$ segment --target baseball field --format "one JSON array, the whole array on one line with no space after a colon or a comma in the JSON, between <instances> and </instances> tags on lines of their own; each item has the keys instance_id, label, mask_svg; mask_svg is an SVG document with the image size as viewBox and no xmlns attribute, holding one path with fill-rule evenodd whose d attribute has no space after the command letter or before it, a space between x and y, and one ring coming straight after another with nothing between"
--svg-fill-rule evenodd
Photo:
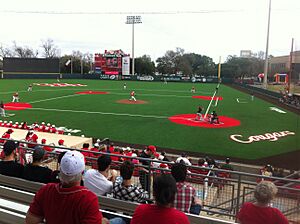
<instances>
[{"instance_id":1,"label":"baseball field","mask_svg":"<svg viewBox=\"0 0 300 224\"><path fill-rule=\"evenodd\" d=\"M42 122L54 124L58 127L75 130L81 130L75 135L84 135L89 137L102 138L107 137L114 141L147 145L151 144L164 148L189 151L212 155L227 156L243 159L254 160L300 150L300 123L299 116L280 107L229 87L221 84L212 101L211 98L216 90L216 84L171 83L155 82L139 82L127 81L125 90L123 81L77 80L47 80L2 80L0 82L0 100L4 101L6 113L11 117L0 118L4 120L18 122L26 121L30 124L34 122ZM203 114L209 114L214 110L219 116L219 124L210 124L208 120L200 121L195 120L197 110L199 106L203 107ZM20 103L10 103L15 92L19 93ZM137 101L129 101L130 93L134 89ZM29 84L33 84L33 91L27 91ZM195 94L190 91L193 85L196 90Z\"/></svg>"}]
</instances>

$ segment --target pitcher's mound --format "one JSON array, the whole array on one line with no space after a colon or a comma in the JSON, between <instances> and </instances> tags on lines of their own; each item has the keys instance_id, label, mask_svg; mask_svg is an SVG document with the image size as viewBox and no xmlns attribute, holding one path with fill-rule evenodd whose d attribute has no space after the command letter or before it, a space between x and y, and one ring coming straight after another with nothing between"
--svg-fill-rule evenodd
<instances>
[{"instance_id":1,"label":"pitcher's mound","mask_svg":"<svg viewBox=\"0 0 300 224\"><path fill-rule=\"evenodd\" d=\"M134 101L132 100L125 99L117 101L117 103L128 104L144 104L149 103L147 101L139 100Z\"/></svg>"},{"instance_id":2,"label":"pitcher's mound","mask_svg":"<svg viewBox=\"0 0 300 224\"><path fill-rule=\"evenodd\" d=\"M83 91L79 92L74 93L76 94L108 94L108 92L100 91Z\"/></svg>"}]
</instances>

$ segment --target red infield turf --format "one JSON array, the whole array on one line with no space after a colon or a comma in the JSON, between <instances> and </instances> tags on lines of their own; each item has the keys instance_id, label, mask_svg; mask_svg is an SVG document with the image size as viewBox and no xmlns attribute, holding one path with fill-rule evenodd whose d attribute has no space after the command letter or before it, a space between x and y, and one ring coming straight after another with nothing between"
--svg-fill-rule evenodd
<instances>
[{"instance_id":1,"label":"red infield turf","mask_svg":"<svg viewBox=\"0 0 300 224\"><path fill-rule=\"evenodd\" d=\"M32 105L28 103L10 102L12 103L8 103L4 104L4 109L7 110L24 110L28 108L32 108Z\"/></svg>"},{"instance_id":2,"label":"red infield turf","mask_svg":"<svg viewBox=\"0 0 300 224\"><path fill-rule=\"evenodd\" d=\"M192 98L194 98L206 100L210 100L213 98L210 96L192 96ZM223 100L223 98L219 96L216 96L212 99L214 100L218 100L216 99L220 100Z\"/></svg>"},{"instance_id":3,"label":"red infield turf","mask_svg":"<svg viewBox=\"0 0 300 224\"><path fill-rule=\"evenodd\" d=\"M107 94L110 92L98 91L84 91L80 92L76 92L75 94Z\"/></svg>"},{"instance_id":4,"label":"red infield turf","mask_svg":"<svg viewBox=\"0 0 300 224\"><path fill-rule=\"evenodd\" d=\"M220 124L210 124L207 120L203 121L199 121L195 120L196 115L194 114L178 114L180 115L175 115L169 118L170 121L176 123L176 124L180 124L188 126L200 127L207 128L227 128L231 127L238 126L240 125L240 121L229 117L223 116L219 116L218 115Z\"/></svg>"}]
</instances>

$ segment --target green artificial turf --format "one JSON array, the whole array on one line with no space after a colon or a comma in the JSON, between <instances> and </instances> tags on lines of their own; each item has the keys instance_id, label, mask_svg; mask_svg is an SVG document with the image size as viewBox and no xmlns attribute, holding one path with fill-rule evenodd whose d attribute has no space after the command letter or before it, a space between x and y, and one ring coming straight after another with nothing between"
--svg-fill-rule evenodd
<instances>
[{"instance_id":1,"label":"green artificial turf","mask_svg":"<svg viewBox=\"0 0 300 224\"><path fill-rule=\"evenodd\" d=\"M212 129L181 125L170 122L167 117L179 114L195 114L198 106L202 106L206 109L209 103L207 100L193 99L190 90L192 86L196 87L196 95L212 96L217 84L171 83L165 84L158 82L136 82L126 81L128 90L123 90L124 81L76 80L61 80L61 82L86 84L86 87L55 87L33 86L33 92L27 92L27 88L30 83L53 83L57 80L7 80L0 79L0 100L7 102L11 101L13 92L19 91L21 102L30 102L33 108L20 111L7 111L16 115L6 119L20 122L25 120L29 123L38 122L49 122L56 125L74 129L80 129L85 136L100 138L108 137L113 140L137 144L151 144L162 147L247 159L256 159L279 154L299 149L299 116L283 109L288 113L284 114L269 110L273 105L257 98L252 102L250 96L221 84L217 95L224 98L218 102L217 107L212 107L210 111L215 110L221 115L241 120L241 125L236 127ZM233 134L240 134L245 141L250 135L259 135L282 131L291 131L297 134L280 138L276 141L264 140L245 145L231 140L229 136ZM130 90L135 90L137 99L147 101L147 104L130 105L117 103L120 99L129 99ZM108 95L74 95L75 92L87 90L108 91ZM243 103L237 103L237 97Z\"/></svg>"}]
</instances>

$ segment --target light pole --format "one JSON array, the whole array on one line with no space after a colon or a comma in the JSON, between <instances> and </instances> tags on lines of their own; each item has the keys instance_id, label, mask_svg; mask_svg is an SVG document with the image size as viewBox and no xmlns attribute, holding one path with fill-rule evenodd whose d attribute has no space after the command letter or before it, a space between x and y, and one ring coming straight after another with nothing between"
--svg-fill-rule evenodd
<instances>
[{"instance_id":1,"label":"light pole","mask_svg":"<svg viewBox=\"0 0 300 224\"><path fill-rule=\"evenodd\" d=\"M267 35L266 47L265 58L264 71L263 86L266 90L267 88L268 72L268 56L269 40L269 36L270 24L271 8L271 0L269 0L269 9L268 18Z\"/></svg>"},{"instance_id":2,"label":"light pole","mask_svg":"<svg viewBox=\"0 0 300 224\"><path fill-rule=\"evenodd\" d=\"M132 24L132 75L134 75L135 68L134 67L134 24L142 23L141 18L141 16L127 16L126 24Z\"/></svg>"}]
</instances>

